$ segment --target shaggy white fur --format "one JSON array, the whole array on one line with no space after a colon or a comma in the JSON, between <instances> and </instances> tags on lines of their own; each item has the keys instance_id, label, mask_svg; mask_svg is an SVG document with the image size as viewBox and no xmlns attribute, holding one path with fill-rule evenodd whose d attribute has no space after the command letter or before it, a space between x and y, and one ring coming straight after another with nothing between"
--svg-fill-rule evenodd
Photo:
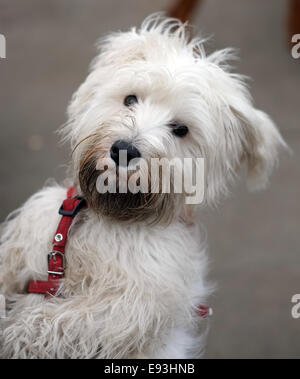
<instances>
[{"instance_id":1,"label":"shaggy white fur","mask_svg":"<svg viewBox=\"0 0 300 379\"><path fill-rule=\"evenodd\" d=\"M66 274L57 297L49 298L25 292L30 279L47 280L47 255L51 248L51 242L60 218L57 211L66 195L66 188L55 184L48 186L33 196L3 224L1 238L0 293L5 294L7 302L7 318L1 321L0 356L8 358L186 358L199 357L203 351L207 323L196 314L197 305L206 303L212 288L206 281L207 260L194 214L196 207L187 209L182 197L157 199L147 210L147 203L133 213L126 213L127 221L118 220L118 209L112 218L95 205L95 191L84 185L94 176L89 170L102 157L108 156L112 144L118 139L132 140L146 160L155 157L204 157L206 166L206 203L214 203L224 194L243 163L247 163L249 178L254 188L265 185L276 160L278 147L284 143L278 131L266 114L254 108L242 77L228 72L225 62L231 55L231 50L224 50L206 57L201 39L188 40L185 24L156 15L147 19L138 30L134 28L130 32L113 34L101 42L99 54L93 62L89 76L73 97L69 110L69 121L63 130L64 138L70 141L73 150L72 177L78 191L89 198L89 208L77 215L71 228L66 252L67 264ZM190 127L188 135L182 139L173 135L169 125L178 121ZM130 108L124 106L124 98L132 93L137 97L138 103ZM148 222L149 214L153 216L153 222Z\"/></svg>"}]
</instances>

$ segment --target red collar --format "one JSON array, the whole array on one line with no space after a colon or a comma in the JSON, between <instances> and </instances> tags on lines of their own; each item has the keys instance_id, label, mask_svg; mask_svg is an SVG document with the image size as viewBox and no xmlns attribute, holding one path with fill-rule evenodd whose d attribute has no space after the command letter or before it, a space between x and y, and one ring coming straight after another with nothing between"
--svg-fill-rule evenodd
<instances>
[{"instance_id":1,"label":"red collar","mask_svg":"<svg viewBox=\"0 0 300 379\"><path fill-rule=\"evenodd\" d=\"M62 216L53 240L53 246L52 250L48 255L48 281L30 281L27 292L29 293L42 294L46 297L52 296L56 296L59 288L60 280L64 277L65 269L65 252L68 236L68 232L76 215L86 204L85 200L79 196L74 196L75 191L74 187L70 187L67 192L67 197L63 202L59 210L59 214ZM203 318L206 318L212 314L212 310L209 306L199 305L196 309L197 314Z\"/></svg>"},{"instance_id":2,"label":"red collar","mask_svg":"<svg viewBox=\"0 0 300 379\"><path fill-rule=\"evenodd\" d=\"M68 232L76 215L86 204L84 198L77 196L73 197L75 191L74 187L70 187L67 192L67 196L59 210L59 214L62 216L53 240L53 246L52 250L48 255L48 281L29 281L28 293L34 293L43 294L47 297L56 295L59 287L60 279L64 278L65 266L65 252L68 236Z\"/></svg>"}]
</instances>

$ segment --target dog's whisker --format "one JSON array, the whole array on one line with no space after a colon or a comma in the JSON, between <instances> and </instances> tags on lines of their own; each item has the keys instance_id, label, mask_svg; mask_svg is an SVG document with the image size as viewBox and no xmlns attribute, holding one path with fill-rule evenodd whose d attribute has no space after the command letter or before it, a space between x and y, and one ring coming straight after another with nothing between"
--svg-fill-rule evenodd
<instances>
[{"instance_id":1,"label":"dog's whisker","mask_svg":"<svg viewBox=\"0 0 300 379\"><path fill-rule=\"evenodd\" d=\"M72 157L78 147L83 143L89 139L93 137L97 136L97 133L94 133L82 139L76 144L71 153L71 155Z\"/></svg>"}]
</instances>

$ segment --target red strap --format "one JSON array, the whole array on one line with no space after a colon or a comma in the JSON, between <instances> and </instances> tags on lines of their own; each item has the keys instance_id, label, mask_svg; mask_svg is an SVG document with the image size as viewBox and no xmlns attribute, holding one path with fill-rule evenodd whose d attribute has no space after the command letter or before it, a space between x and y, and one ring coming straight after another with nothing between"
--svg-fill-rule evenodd
<instances>
[{"instance_id":1,"label":"red strap","mask_svg":"<svg viewBox=\"0 0 300 379\"><path fill-rule=\"evenodd\" d=\"M70 198L74 196L75 190L74 186L72 186L68 188L67 193L67 198Z\"/></svg>"},{"instance_id":2,"label":"red strap","mask_svg":"<svg viewBox=\"0 0 300 379\"><path fill-rule=\"evenodd\" d=\"M211 317L213 312L211 307L202 305L199 305L197 308L197 313L200 317L205 318L209 317L210 315Z\"/></svg>"},{"instance_id":3,"label":"red strap","mask_svg":"<svg viewBox=\"0 0 300 379\"><path fill-rule=\"evenodd\" d=\"M65 250L68 236L68 232L75 216L78 212L85 204L84 198L76 197L72 197L74 193L74 187L70 187L67 192L67 199L64 200L59 212L62 216L60 222L53 240L53 247L52 252L49 253L48 258L48 281L29 281L28 293L34 293L45 294L46 297L50 295L55 296L58 290L60 282L64 275L65 265Z\"/></svg>"}]
</instances>

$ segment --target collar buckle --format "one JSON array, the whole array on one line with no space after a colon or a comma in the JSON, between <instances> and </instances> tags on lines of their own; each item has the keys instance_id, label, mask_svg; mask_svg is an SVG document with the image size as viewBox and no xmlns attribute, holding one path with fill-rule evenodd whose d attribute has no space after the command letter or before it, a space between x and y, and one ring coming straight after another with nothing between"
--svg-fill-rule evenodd
<instances>
[{"instance_id":1,"label":"collar buckle","mask_svg":"<svg viewBox=\"0 0 300 379\"><path fill-rule=\"evenodd\" d=\"M72 210L64 210L63 207L63 203L61 206L59 210L59 214L63 216L72 217L73 217L79 212L81 208L85 206L86 202L84 198L80 196L76 196L75 199L79 200L76 203L76 204Z\"/></svg>"},{"instance_id":2,"label":"collar buckle","mask_svg":"<svg viewBox=\"0 0 300 379\"><path fill-rule=\"evenodd\" d=\"M53 259L55 264L56 262L56 257L57 255L61 257L62 263L62 268L61 266L62 271L54 271L48 270L48 274L55 275L63 276L64 275L64 271L66 267L65 261L65 257L64 254L58 251L53 251L48 254L48 267L49 267L50 260Z\"/></svg>"}]
</instances>

